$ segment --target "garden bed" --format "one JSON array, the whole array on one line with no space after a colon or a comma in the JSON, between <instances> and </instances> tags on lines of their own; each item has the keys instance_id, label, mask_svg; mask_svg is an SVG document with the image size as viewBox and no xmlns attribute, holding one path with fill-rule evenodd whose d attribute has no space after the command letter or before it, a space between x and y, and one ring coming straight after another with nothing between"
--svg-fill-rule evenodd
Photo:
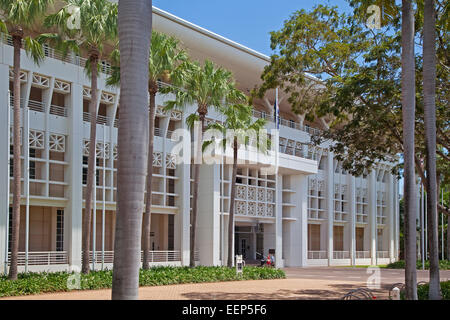
<instances>
[{"instance_id":1,"label":"garden bed","mask_svg":"<svg viewBox=\"0 0 450 320\"><path fill-rule=\"evenodd\" d=\"M244 267L242 275L237 275L235 268L221 267L204 267L200 266L195 268L183 267L157 267L146 270L140 270L140 286L153 286L179 284L212 282L231 281L250 280L281 279L285 278L285 274L283 270L273 268L259 267ZM18 275L18 280L14 281L8 280L6 276L0 276L0 297L30 295L44 293L64 292L71 291L68 286L69 275L73 277L74 273L62 272L44 273L23 273ZM112 284L112 270L107 270L103 271L92 271L87 275L81 274L79 283L81 290L94 290L111 288Z\"/></svg>"}]
</instances>

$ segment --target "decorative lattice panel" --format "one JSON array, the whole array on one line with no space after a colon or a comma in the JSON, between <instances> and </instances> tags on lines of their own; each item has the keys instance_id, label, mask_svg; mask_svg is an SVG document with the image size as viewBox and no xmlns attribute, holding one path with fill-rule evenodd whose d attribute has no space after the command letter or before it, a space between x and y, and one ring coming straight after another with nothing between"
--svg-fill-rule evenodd
<instances>
[{"instance_id":1,"label":"decorative lattice panel","mask_svg":"<svg viewBox=\"0 0 450 320\"><path fill-rule=\"evenodd\" d=\"M236 213L239 215L245 215L247 214L246 209L246 202L242 201L236 201Z\"/></svg>"},{"instance_id":2,"label":"decorative lattice panel","mask_svg":"<svg viewBox=\"0 0 450 320\"><path fill-rule=\"evenodd\" d=\"M37 74L33 74L32 77L32 81L33 85L43 88L48 88L49 86L50 80L49 78L42 75Z\"/></svg>"},{"instance_id":3,"label":"decorative lattice panel","mask_svg":"<svg viewBox=\"0 0 450 320\"><path fill-rule=\"evenodd\" d=\"M266 206L266 205L262 203L258 203L257 211L257 215L260 216L265 216Z\"/></svg>"},{"instance_id":4,"label":"decorative lattice panel","mask_svg":"<svg viewBox=\"0 0 450 320\"><path fill-rule=\"evenodd\" d=\"M236 187L236 198L239 199L247 199L247 194L246 187L244 186L239 185L237 186Z\"/></svg>"},{"instance_id":5,"label":"decorative lattice panel","mask_svg":"<svg viewBox=\"0 0 450 320\"><path fill-rule=\"evenodd\" d=\"M274 202L274 191L272 190L267 190L266 195L267 202Z\"/></svg>"},{"instance_id":6,"label":"decorative lattice panel","mask_svg":"<svg viewBox=\"0 0 450 320\"><path fill-rule=\"evenodd\" d=\"M65 94L70 93L71 89L70 88L70 83L60 80L55 79L54 88L54 90L60 93L61 93Z\"/></svg>"},{"instance_id":7,"label":"decorative lattice panel","mask_svg":"<svg viewBox=\"0 0 450 320\"><path fill-rule=\"evenodd\" d=\"M29 130L29 146L30 148L39 149L44 149L45 147L45 137L44 132L36 130Z\"/></svg>"},{"instance_id":8,"label":"decorative lattice panel","mask_svg":"<svg viewBox=\"0 0 450 320\"><path fill-rule=\"evenodd\" d=\"M162 167L162 153L160 152L153 152L153 166L156 167Z\"/></svg>"},{"instance_id":9,"label":"decorative lattice panel","mask_svg":"<svg viewBox=\"0 0 450 320\"><path fill-rule=\"evenodd\" d=\"M256 202L248 202L248 215L255 216L256 214Z\"/></svg>"},{"instance_id":10,"label":"decorative lattice panel","mask_svg":"<svg viewBox=\"0 0 450 320\"><path fill-rule=\"evenodd\" d=\"M174 154L166 154L166 168L169 169L176 169L176 155Z\"/></svg>"},{"instance_id":11,"label":"decorative lattice panel","mask_svg":"<svg viewBox=\"0 0 450 320\"><path fill-rule=\"evenodd\" d=\"M53 134L53 133L49 135L49 149L50 151L59 152L65 152L65 149L66 139L65 135L55 134Z\"/></svg>"},{"instance_id":12,"label":"decorative lattice panel","mask_svg":"<svg viewBox=\"0 0 450 320\"><path fill-rule=\"evenodd\" d=\"M262 202L266 200L266 193L264 188L258 188L258 196L257 194L258 201L262 201Z\"/></svg>"},{"instance_id":13,"label":"decorative lattice panel","mask_svg":"<svg viewBox=\"0 0 450 320\"><path fill-rule=\"evenodd\" d=\"M249 186L248 189L247 196L248 200L251 200L256 201L256 188L251 186Z\"/></svg>"}]
</instances>

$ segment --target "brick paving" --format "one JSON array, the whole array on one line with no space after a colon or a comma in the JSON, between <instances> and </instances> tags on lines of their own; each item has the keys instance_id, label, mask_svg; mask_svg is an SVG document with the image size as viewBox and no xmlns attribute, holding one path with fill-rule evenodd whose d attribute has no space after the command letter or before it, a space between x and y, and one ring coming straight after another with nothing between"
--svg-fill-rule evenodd
<instances>
[{"instance_id":1,"label":"brick paving","mask_svg":"<svg viewBox=\"0 0 450 320\"><path fill-rule=\"evenodd\" d=\"M288 279L239 281L212 283L188 284L148 287L141 287L139 292L140 300L223 300L234 299L238 300L303 299L341 299L348 291L361 287L366 287L366 282L369 276L366 269L360 268L322 268L285 268ZM111 296L111 289L106 290L76 291L64 293L57 293L5 298L6 299L61 300L108 300ZM381 269L381 289L373 291L377 299L387 299L389 287L395 282L404 282L404 270L391 270ZM427 279L428 275L427 271L418 271L418 281ZM441 271L441 280L450 279L450 271Z\"/></svg>"}]
</instances>

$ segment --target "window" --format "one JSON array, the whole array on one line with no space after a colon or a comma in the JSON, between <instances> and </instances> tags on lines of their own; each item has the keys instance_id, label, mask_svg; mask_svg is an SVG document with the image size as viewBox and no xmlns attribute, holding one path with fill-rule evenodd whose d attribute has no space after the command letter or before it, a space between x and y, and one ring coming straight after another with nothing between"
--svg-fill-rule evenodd
<instances>
[{"instance_id":1,"label":"window","mask_svg":"<svg viewBox=\"0 0 450 320\"><path fill-rule=\"evenodd\" d=\"M36 179L36 162L34 161L29 161L29 179ZM36 156L36 149L32 148L30 148L29 151L29 157L31 158L35 158Z\"/></svg>"},{"instance_id":2,"label":"window","mask_svg":"<svg viewBox=\"0 0 450 320\"><path fill-rule=\"evenodd\" d=\"M308 224L308 251L320 251L320 225L316 224Z\"/></svg>"},{"instance_id":3,"label":"window","mask_svg":"<svg viewBox=\"0 0 450 320\"><path fill-rule=\"evenodd\" d=\"M168 218L168 249L169 251L174 250L174 215L169 215Z\"/></svg>"},{"instance_id":4,"label":"window","mask_svg":"<svg viewBox=\"0 0 450 320\"><path fill-rule=\"evenodd\" d=\"M13 208L11 207L9 207L9 223L8 240L8 252L11 252L12 242L12 218Z\"/></svg>"},{"instance_id":5,"label":"window","mask_svg":"<svg viewBox=\"0 0 450 320\"><path fill-rule=\"evenodd\" d=\"M64 210L60 209L58 209L56 219L57 217L56 224L56 251L64 251Z\"/></svg>"},{"instance_id":6,"label":"window","mask_svg":"<svg viewBox=\"0 0 450 320\"><path fill-rule=\"evenodd\" d=\"M10 158L10 177L13 177L14 165L13 160L14 159ZM10 145L10 155L13 155L13 145Z\"/></svg>"},{"instance_id":7,"label":"window","mask_svg":"<svg viewBox=\"0 0 450 320\"><path fill-rule=\"evenodd\" d=\"M89 167L83 167L82 178L82 184L86 185L87 184L88 168ZM96 185L99 186L100 184L100 170L98 169L96 169ZM83 165L88 165L88 158L87 156L83 156ZM96 158L96 165L98 168L99 164L99 158Z\"/></svg>"},{"instance_id":8,"label":"window","mask_svg":"<svg viewBox=\"0 0 450 320\"><path fill-rule=\"evenodd\" d=\"M333 229L333 247L334 251L343 251L344 249L344 237L343 239L344 233L344 227L342 226L334 226Z\"/></svg>"}]
</instances>

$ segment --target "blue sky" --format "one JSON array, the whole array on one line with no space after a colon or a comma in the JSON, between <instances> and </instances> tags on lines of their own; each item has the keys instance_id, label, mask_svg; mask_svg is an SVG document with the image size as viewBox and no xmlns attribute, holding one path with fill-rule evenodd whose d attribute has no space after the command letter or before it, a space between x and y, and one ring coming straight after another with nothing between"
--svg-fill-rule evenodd
<instances>
[{"instance_id":1,"label":"blue sky","mask_svg":"<svg viewBox=\"0 0 450 320\"><path fill-rule=\"evenodd\" d=\"M275 31L281 29L285 20L289 18L292 13L301 9L311 9L314 5L321 4L326 4L336 6L345 11L350 11L349 6L345 0L256 0L228 0L224 1L214 0L153 0L153 5L179 17L246 46L267 55L271 55L270 42L270 31Z\"/></svg>"}]
</instances>

